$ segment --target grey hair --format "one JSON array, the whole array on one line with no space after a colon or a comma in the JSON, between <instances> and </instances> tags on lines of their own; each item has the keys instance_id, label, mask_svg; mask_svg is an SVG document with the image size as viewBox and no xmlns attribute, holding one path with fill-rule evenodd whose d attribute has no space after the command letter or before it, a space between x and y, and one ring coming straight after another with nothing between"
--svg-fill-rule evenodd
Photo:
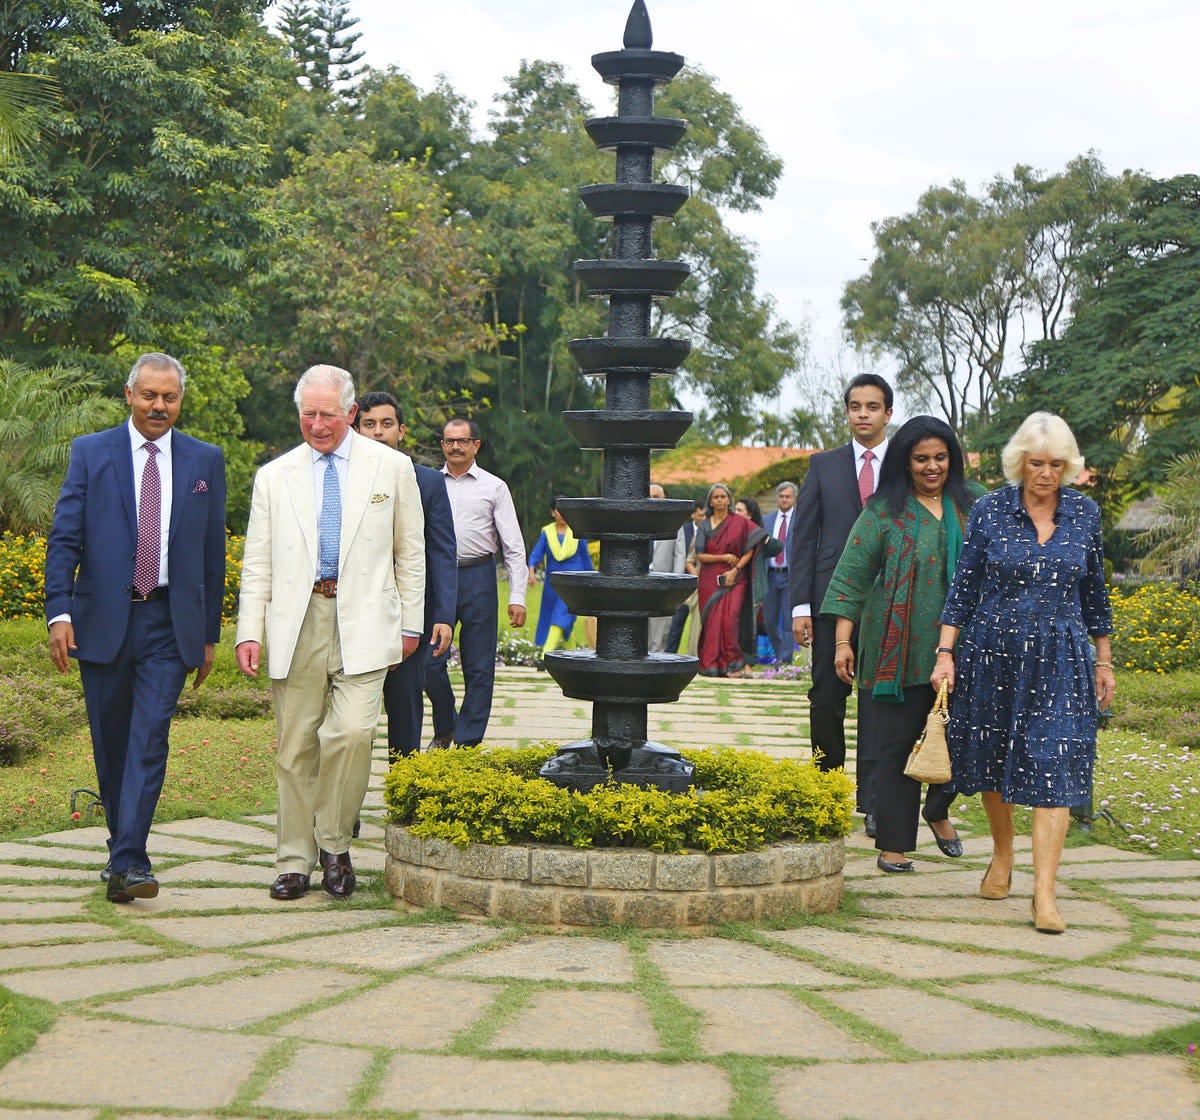
<instances>
[{"instance_id":1,"label":"grey hair","mask_svg":"<svg viewBox=\"0 0 1200 1120\"><path fill-rule=\"evenodd\" d=\"M1004 447L1001 456L1003 472L1008 482L1017 483L1022 481L1025 456L1029 454L1046 454L1052 459L1064 460L1065 465L1062 476L1062 484L1073 483L1083 471L1085 462L1071 429L1061 417L1045 411L1030 413Z\"/></svg>"},{"instance_id":2,"label":"grey hair","mask_svg":"<svg viewBox=\"0 0 1200 1120\"><path fill-rule=\"evenodd\" d=\"M788 480L779 483L775 489L776 494L778 494L785 489L790 489L795 497L798 493L799 488L795 482Z\"/></svg>"},{"instance_id":3,"label":"grey hair","mask_svg":"<svg viewBox=\"0 0 1200 1120\"><path fill-rule=\"evenodd\" d=\"M355 402L356 396L354 385L350 374L345 370L335 366L324 364L310 366L301 376L294 392L294 402L299 411L304 392L310 385L336 389L340 391L340 406L343 413L347 413Z\"/></svg>"},{"instance_id":4,"label":"grey hair","mask_svg":"<svg viewBox=\"0 0 1200 1120\"><path fill-rule=\"evenodd\" d=\"M185 391L187 374L181 363L174 357L162 352L148 352L139 356L134 363L126 381L126 388L131 392L135 389L141 370L148 366L159 368L172 368L178 375L181 397Z\"/></svg>"}]
</instances>

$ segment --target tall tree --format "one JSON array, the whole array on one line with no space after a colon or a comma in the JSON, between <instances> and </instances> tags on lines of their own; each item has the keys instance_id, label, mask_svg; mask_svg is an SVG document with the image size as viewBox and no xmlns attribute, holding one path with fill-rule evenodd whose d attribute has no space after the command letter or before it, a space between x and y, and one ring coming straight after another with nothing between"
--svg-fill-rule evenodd
<instances>
[{"instance_id":1,"label":"tall tree","mask_svg":"<svg viewBox=\"0 0 1200 1120\"><path fill-rule=\"evenodd\" d=\"M311 87L328 93L352 81L361 71L354 69L354 65L362 59L364 52L355 48L362 32L352 30L361 22L349 14L349 0L316 0L312 10L312 23L314 44L308 66L305 72Z\"/></svg>"},{"instance_id":2,"label":"tall tree","mask_svg":"<svg viewBox=\"0 0 1200 1120\"><path fill-rule=\"evenodd\" d=\"M1056 337L1069 319L1073 302L1087 279L1079 264L1099 225L1126 209L1134 179L1109 177L1093 154L1073 160L1061 174L1046 177L1020 164L1010 180L998 175L977 197L960 181L925 191L913 212L873 224L876 252L867 274L847 285L842 302L846 326L855 343L878 357L888 356L897 364L897 384L923 405L937 407L960 433L990 417L1012 373L1013 358L1024 362L1035 342Z\"/></svg>"},{"instance_id":3,"label":"tall tree","mask_svg":"<svg viewBox=\"0 0 1200 1120\"><path fill-rule=\"evenodd\" d=\"M1009 422L1033 407L1060 412L1070 422L1094 474L1094 490L1105 502L1107 516L1114 519L1125 500L1163 476L1174 457L1200 448L1200 284L1200 176L1187 175L1148 183L1139 190L1128 216L1097 229L1095 246L1083 260L1094 285L1080 296L1073 320L1059 339L1041 342L1014 390L1014 400L997 422Z\"/></svg>"}]
</instances>

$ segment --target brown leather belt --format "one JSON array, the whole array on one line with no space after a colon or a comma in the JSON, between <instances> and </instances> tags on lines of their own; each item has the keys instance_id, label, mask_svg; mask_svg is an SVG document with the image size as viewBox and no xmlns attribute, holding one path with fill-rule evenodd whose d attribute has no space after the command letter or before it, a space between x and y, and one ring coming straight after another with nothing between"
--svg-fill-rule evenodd
<instances>
[{"instance_id":1,"label":"brown leather belt","mask_svg":"<svg viewBox=\"0 0 1200 1120\"><path fill-rule=\"evenodd\" d=\"M457 566L459 569L476 567L489 563L495 564L495 556L491 554L475 557L457 561Z\"/></svg>"},{"instance_id":2,"label":"brown leather belt","mask_svg":"<svg viewBox=\"0 0 1200 1120\"><path fill-rule=\"evenodd\" d=\"M130 594L132 603L139 603L155 601L165 599L168 593L168 587L164 584L153 589L143 596L136 588L131 588Z\"/></svg>"},{"instance_id":3,"label":"brown leather belt","mask_svg":"<svg viewBox=\"0 0 1200 1120\"><path fill-rule=\"evenodd\" d=\"M330 599L335 598L337 594L337 584L338 582L336 578L322 579L316 580L313 585L313 594L319 594Z\"/></svg>"}]
</instances>

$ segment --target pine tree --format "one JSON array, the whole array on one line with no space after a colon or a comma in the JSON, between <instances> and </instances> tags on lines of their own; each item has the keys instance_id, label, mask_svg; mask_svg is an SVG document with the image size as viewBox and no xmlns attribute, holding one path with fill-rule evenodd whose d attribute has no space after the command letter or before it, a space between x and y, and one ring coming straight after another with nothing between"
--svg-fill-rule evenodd
<instances>
[{"instance_id":1,"label":"pine tree","mask_svg":"<svg viewBox=\"0 0 1200 1120\"><path fill-rule=\"evenodd\" d=\"M310 0L285 0L280 7L280 16L277 28L278 33L285 43L296 64L299 75L308 78L318 54L320 40L317 33L317 19Z\"/></svg>"},{"instance_id":2,"label":"pine tree","mask_svg":"<svg viewBox=\"0 0 1200 1120\"><path fill-rule=\"evenodd\" d=\"M311 63L306 73L311 89L331 92L336 84L346 84L363 71L352 67L364 56L364 51L355 49L355 45L361 37L361 32L351 30L360 22L358 18L349 16L349 0L317 0L313 9L314 51Z\"/></svg>"}]
</instances>

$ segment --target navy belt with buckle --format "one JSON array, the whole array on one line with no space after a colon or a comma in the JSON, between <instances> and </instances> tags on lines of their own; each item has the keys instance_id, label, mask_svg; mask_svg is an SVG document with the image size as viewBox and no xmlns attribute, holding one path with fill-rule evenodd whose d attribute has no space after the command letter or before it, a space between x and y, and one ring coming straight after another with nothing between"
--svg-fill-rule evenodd
<instances>
[{"instance_id":1,"label":"navy belt with buckle","mask_svg":"<svg viewBox=\"0 0 1200 1120\"><path fill-rule=\"evenodd\" d=\"M494 564L495 560L495 556L490 554L485 556L474 557L458 561L457 566L459 569L476 567L490 562Z\"/></svg>"},{"instance_id":2,"label":"navy belt with buckle","mask_svg":"<svg viewBox=\"0 0 1200 1120\"><path fill-rule=\"evenodd\" d=\"M327 578L314 581L313 588L313 594L319 594L330 599L335 598L337 594L337 584L338 582L336 578Z\"/></svg>"},{"instance_id":3,"label":"navy belt with buckle","mask_svg":"<svg viewBox=\"0 0 1200 1120\"><path fill-rule=\"evenodd\" d=\"M139 592L136 588L130 588L131 602L136 603L141 603L161 600L166 598L168 593L168 587L165 585L160 585L144 595Z\"/></svg>"}]
</instances>

